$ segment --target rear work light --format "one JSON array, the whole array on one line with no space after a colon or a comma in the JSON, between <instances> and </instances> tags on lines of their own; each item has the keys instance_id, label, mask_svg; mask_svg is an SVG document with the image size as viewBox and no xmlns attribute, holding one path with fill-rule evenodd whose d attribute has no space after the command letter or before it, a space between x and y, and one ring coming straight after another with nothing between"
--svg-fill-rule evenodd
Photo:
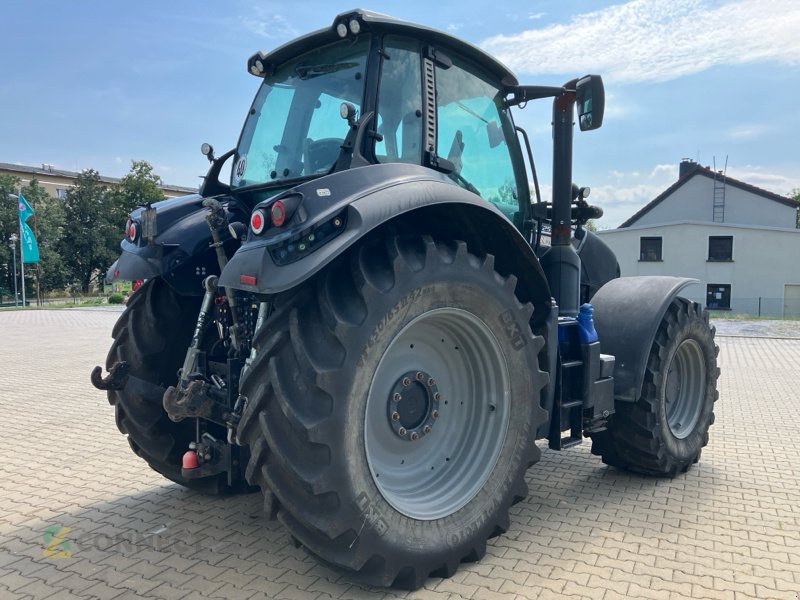
<instances>
[{"instance_id":1,"label":"rear work light","mask_svg":"<svg viewBox=\"0 0 800 600\"><path fill-rule=\"evenodd\" d=\"M265 227L266 221L266 217L263 210L258 209L260 210L256 210L252 213L250 222L251 228L254 234L259 235L263 232Z\"/></svg>"}]
</instances>

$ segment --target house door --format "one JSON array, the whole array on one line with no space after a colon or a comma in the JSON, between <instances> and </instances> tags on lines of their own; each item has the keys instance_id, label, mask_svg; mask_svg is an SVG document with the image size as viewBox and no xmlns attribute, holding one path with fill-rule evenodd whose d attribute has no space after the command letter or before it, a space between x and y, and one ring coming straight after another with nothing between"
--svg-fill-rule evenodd
<instances>
[{"instance_id":1,"label":"house door","mask_svg":"<svg viewBox=\"0 0 800 600\"><path fill-rule=\"evenodd\" d=\"M783 310L784 317L800 317L800 284L785 284L784 301L784 312Z\"/></svg>"}]
</instances>

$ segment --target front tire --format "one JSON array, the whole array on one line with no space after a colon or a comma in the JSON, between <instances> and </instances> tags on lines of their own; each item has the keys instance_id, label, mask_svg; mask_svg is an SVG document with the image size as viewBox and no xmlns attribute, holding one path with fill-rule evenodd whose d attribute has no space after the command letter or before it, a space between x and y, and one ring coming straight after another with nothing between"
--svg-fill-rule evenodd
<instances>
[{"instance_id":1,"label":"front tire","mask_svg":"<svg viewBox=\"0 0 800 600\"><path fill-rule=\"evenodd\" d=\"M641 398L635 403L616 403L616 411L606 431L592 435L592 454L600 455L607 464L647 475L670 476L686 471L699 460L702 448L708 443L708 430L714 419L713 407L718 395L716 384L719 373L717 362L718 347L714 344L714 329L709 326L707 313L696 303L677 297L667 309L653 342L647 364Z\"/></svg>"},{"instance_id":2,"label":"front tire","mask_svg":"<svg viewBox=\"0 0 800 600\"><path fill-rule=\"evenodd\" d=\"M496 274L491 254L481 259L468 253L465 243L440 244L423 237L398 237L357 249L325 270L310 286L276 300L273 314L255 335L257 357L242 379L241 390L248 400L238 431L239 442L250 445L251 459L245 476L264 491L268 511L283 522L293 537L323 561L369 584L415 589L430 575L450 577L462 561L478 560L484 555L486 539L504 532L509 525L508 507L526 496L525 470L540 457L533 438L547 414L539 405L539 393L547 378L536 366L543 340L529 330L532 305L519 303L514 293L516 277Z\"/></svg>"}]
</instances>

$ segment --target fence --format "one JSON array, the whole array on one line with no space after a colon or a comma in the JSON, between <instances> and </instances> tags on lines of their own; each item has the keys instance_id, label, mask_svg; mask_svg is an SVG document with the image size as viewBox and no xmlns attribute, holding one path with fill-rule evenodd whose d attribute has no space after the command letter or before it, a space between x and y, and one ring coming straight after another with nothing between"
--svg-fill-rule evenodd
<instances>
[{"instance_id":1,"label":"fence","mask_svg":"<svg viewBox=\"0 0 800 600\"><path fill-rule=\"evenodd\" d=\"M729 307L719 306L709 306L709 310L716 312L764 317L800 319L800 300L771 297L731 297ZM688 297L706 307L706 297Z\"/></svg>"}]
</instances>

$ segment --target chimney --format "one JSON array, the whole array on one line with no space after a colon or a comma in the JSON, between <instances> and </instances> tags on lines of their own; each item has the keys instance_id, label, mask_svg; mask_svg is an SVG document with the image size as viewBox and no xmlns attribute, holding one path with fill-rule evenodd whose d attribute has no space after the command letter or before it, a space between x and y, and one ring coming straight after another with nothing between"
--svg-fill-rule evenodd
<instances>
[{"instance_id":1,"label":"chimney","mask_svg":"<svg viewBox=\"0 0 800 600\"><path fill-rule=\"evenodd\" d=\"M679 179L681 179L688 173L693 170L698 164L688 158L683 158L679 166Z\"/></svg>"}]
</instances>

